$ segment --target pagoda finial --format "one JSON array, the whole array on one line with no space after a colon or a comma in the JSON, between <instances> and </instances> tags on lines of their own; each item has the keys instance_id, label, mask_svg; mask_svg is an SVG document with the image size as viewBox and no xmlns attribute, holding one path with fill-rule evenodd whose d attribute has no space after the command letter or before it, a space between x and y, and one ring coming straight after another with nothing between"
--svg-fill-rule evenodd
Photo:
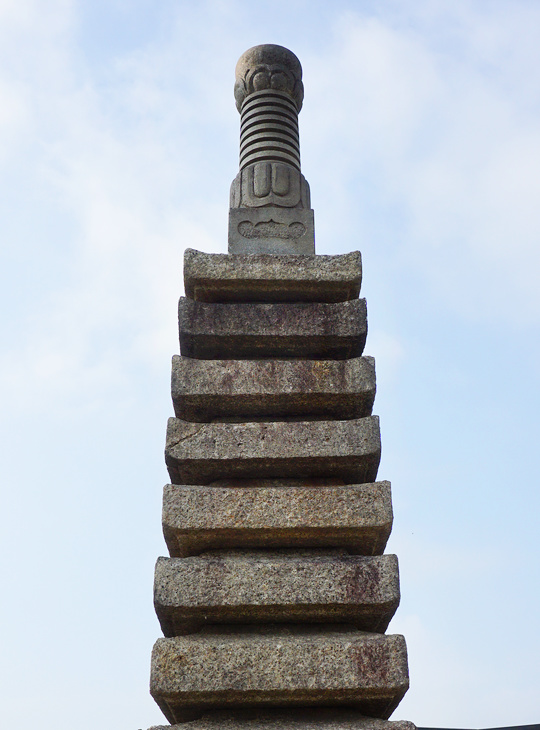
<instances>
[{"instance_id":1,"label":"pagoda finial","mask_svg":"<svg viewBox=\"0 0 540 730\"><path fill-rule=\"evenodd\" d=\"M258 253L315 255L313 212L310 207L309 185L301 173L298 125L298 116L303 100L302 68L298 58L290 51L282 46L267 44L248 49L237 62L234 92L237 107L241 115L240 154L240 172L232 183L229 222L229 253Z\"/></svg>"}]
</instances>

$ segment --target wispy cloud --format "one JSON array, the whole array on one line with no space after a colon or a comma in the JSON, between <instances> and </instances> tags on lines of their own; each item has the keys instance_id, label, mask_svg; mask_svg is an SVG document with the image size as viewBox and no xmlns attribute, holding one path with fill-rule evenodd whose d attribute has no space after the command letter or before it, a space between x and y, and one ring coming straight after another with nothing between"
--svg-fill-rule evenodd
<instances>
[{"instance_id":1,"label":"wispy cloud","mask_svg":"<svg viewBox=\"0 0 540 730\"><path fill-rule=\"evenodd\" d=\"M518 27L539 23L538 11L530 4L518 4L510 14L507 4L498 4L485 16L474 3L458 4L445 44L433 44L433 25L426 31L425 9L434 5L421 3L420 12L408 14L407 23L349 13L337 24L333 49L328 55L308 57L305 66L310 75L310 103L319 110L309 136L309 144L325 152L322 171L316 172L318 187L329 193L332 213L347 206L344 219L368 234L372 213L398 217L402 228L397 254L403 267L420 275L432 296L443 298L464 317L489 322L500 320L539 324L540 300L536 279L540 261L540 210L537 203L540 193L540 126L537 119L540 100L531 83L531 61L539 57L533 33L518 34ZM370 179L369 204L357 199L366 178ZM435 35L444 35L437 25Z\"/></svg>"}]
</instances>

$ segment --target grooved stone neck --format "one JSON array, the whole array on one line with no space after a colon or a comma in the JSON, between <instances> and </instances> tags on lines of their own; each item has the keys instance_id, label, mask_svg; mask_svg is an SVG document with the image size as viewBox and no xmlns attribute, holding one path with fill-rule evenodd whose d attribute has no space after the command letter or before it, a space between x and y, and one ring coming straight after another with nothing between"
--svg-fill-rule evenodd
<instances>
[{"instance_id":1,"label":"grooved stone neck","mask_svg":"<svg viewBox=\"0 0 540 730\"><path fill-rule=\"evenodd\" d=\"M252 163L263 161L289 164L300 170L300 157L297 110L291 98L284 92L265 89L253 93L245 99L242 105L241 112L240 166L241 170ZM262 189L265 190L269 182L264 181Z\"/></svg>"},{"instance_id":2,"label":"grooved stone neck","mask_svg":"<svg viewBox=\"0 0 540 730\"><path fill-rule=\"evenodd\" d=\"M301 109L303 97L302 70L299 60L290 50L277 45L267 44L254 47L245 52L238 61L236 68L235 92L236 104L241 116L240 170L253 163L265 161L289 164L300 171L300 155L298 129L298 113Z\"/></svg>"}]
</instances>

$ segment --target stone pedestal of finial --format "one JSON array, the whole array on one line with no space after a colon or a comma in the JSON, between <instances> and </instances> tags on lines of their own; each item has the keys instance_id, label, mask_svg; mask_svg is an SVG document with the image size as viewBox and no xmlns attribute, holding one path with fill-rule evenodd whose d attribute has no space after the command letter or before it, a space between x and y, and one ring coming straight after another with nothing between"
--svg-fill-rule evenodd
<instances>
[{"instance_id":1,"label":"stone pedestal of finial","mask_svg":"<svg viewBox=\"0 0 540 730\"><path fill-rule=\"evenodd\" d=\"M402 636L384 634L400 600L397 557L383 554L392 524L390 483L376 480L380 456L379 424L372 412L375 391L374 359L363 355L367 329L366 304L359 296L362 272L360 253L316 257L308 186L300 171L297 117L303 98L300 63L292 53L278 46L261 46L248 50L238 62L235 95L242 118L240 173L232 185L228 256L186 250L184 265L186 297L179 302L180 356L173 357L172 392L175 416L169 420L165 457L171 481L164 490L163 529L170 557L157 560L153 601L164 635L153 648L150 692L176 730L415 730L411 723L387 721L409 686L406 647Z\"/></svg>"}]
</instances>

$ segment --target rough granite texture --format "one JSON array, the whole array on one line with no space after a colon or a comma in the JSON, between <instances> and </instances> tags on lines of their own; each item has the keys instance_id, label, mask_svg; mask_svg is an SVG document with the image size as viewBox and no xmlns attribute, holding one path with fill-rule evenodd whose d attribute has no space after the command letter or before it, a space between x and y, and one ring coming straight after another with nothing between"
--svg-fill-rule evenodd
<instances>
[{"instance_id":1,"label":"rough granite texture","mask_svg":"<svg viewBox=\"0 0 540 730\"><path fill-rule=\"evenodd\" d=\"M361 418L371 414L376 388L374 358L365 357L346 360L203 360L174 356L172 363L172 397L176 416L185 420L201 422L236 416L256 417L269 416L312 416L341 419Z\"/></svg>"},{"instance_id":2,"label":"rough granite texture","mask_svg":"<svg viewBox=\"0 0 540 730\"><path fill-rule=\"evenodd\" d=\"M322 255L312 256L285 255L281 256L261 254L248 255L209 254L186 248L184 255L184 281L186 296L197 301L216 303L239 302L337 302L355 299L359 296L362 276L361 255L359 251L333 256Z\"/></svg>"},{"instance_id":3,"label":"rough granite texture","mask_svg":"<svg viewBox=\"0 0 540 730\"><path fill-rule=\"evenodd\" d=\"M269 358L344 359L358 357L362 354L367 334L367 315L365 299L334 303L246 303L218 304L198 302L182 297L179 303L179 325L181 354L188 357L206 359L246 359Z\"/></svg>"},{"instance_id":4,"label":"rough granite texture","mask_svg":"<svg viewBox=\"0 0 540 730\"><path fill-rule=\"evenodd\" d=\"M294 552L283 550L278 552L261 551L243 552L220 551L190 558L159 558L156 565L154 585L154 605L165 637L197 632L204 624L228 623L325 622L347 623L363 631L384 632L399 603L399 579L396 555L369 557L352 556L334 551L312 551Z\"/></svg>"},{"instance_id":5,"label":"rough granite texture","mask_svg":"<svg viewBox=\"0 0 540 730\"><path fill-rule=\"evenodd\" d=\"M151 693L170 723L182 722L199 717L209 709L268 707L292 707L320 705L343 705L354 708L366 715L387 719L395 708L408 688L407 652L403 637L342 630L261 627L257 630L232 629L157 640L154 646L150 681Z\"/></svg>"},{"instance_id":6,"label":"rough granite texture","mask_svg":"<svg viewBox=\"0 0 540 730\"><path fill-rule=\"evenodd\" d=\"M362 716L353 711L334 708L317 708L285 711L277 710L239 711L217 712L206 714L200 719L192 722L188 725L184 724L172 726L156 726L149 730L416 730L413 723L405 721L390 721Z\"/></svg>"},{"instance_id":7,"label":"rough granite texture","mask_svg":"<svg viewBox=\"0 0 540 730\"><path fill-rule=\"evenodd\" d=\"M248 422L244 423L193 423L174 418L168 420L165 459L172 484L207 484L218 479L239 478L300 478L321 477L342 479L349 483L365 483L375 481L381 453L379 423L377 416L345 421Z\"/></svg>"},{"instance_id":8,"label":"rough granite texture","mask_svg":"<svg viewBox=\"0 0 540 730\"><path fill-rule=\"evenodd\" d=\"M303 481L267 480L247 481L220 482L209 486L186 486L168 485L164 488L163 503L163 532L171 556L184 557L208 550L227 548L342 548L353 554L375 555L383 552L392 528L391 486L389 482L345 486Z\"/></svg>"}]
</instances>

